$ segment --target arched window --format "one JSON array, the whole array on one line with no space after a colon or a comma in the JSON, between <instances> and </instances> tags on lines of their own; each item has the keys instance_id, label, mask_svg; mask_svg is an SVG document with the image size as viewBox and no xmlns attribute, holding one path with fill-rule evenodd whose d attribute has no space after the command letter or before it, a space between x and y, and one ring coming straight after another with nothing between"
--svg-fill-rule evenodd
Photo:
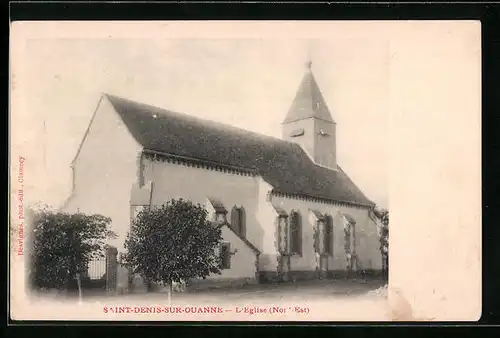
<instances>
[{"instance_id":1,"label":"arched window","mask_svg":"<svg viewBox=\"0 0 500 338\"><path fill-rule=\"evenodd\" d=\"M290 254L297 254L302 255L302 223L300 214L293 210L290 214L290 242L289 240L290 246Z\"/></svg>"},{"instance_id":2,"label":"arched window","mask_svg":"<svg viewBox=\"0 0 500 338\"><path fill-rule=\"evenodd\" d=\"M333 256L333 220L332 216L328 215L325 217L324 236L324 249L325 253Z\"/></svg>"},{"instance_id":3,"label":"arched window","mask_svg":"<svg viewBox=\"0 0 500 338\"><path fill-rule=\"evenodd\" d=\"M243 237L247 236L246 235L246 222L245 211L243 207L238 207L234 206L231 212L231 228L238 234Z\"/></svg>"}]
</instances>

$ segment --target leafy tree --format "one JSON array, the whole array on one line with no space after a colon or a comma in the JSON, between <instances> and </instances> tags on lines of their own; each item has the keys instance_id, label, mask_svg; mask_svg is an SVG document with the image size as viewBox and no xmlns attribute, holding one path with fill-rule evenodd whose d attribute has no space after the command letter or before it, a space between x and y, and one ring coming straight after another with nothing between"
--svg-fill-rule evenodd
<instances>
[{"instance_id":1,"label":"leafy tree","mask_svg":"<svg viewBox=\"0 0 500 338\"><path fill-rule=\"evenodd\" d=\"M36 289L51 288L66 289L73 278L78 281L79 293L81 295L80 273L87 271L89 260L104 256L105 240L116 236L110 229L111 219L100 215L88 215L81 213L70 214L57 211L52 211L47 208L30 211L30 238L31 246L29 254L31 260L29 276L33 285Z\"/></svg>"},{"instance_id":2,"label":"leafy tree","mask_svg":"<svg viewBox=\"0 0 500 338\"><path fill-rule=\"evenodd\" d=\"M177 200L173 199L161 206L147 208L141 211L133 222L125 243L126 252L125 259L133 272L142 275L148 282L168 285L169 302L172 291L172 283L186 281L195 278L205 278L213 273L220 273L220 257L217 251L222 239L221 227L207 220L207 211L200 205L181 199Z\"/></svg>"},{"instance_id":3,"label":"leafy tree","mask_svg":"<svg viewBox=\"0 0 500 338\"><path fill-rule=\"evenodd\" d=\"M384 262L384 269L386 273L388 269L389 259L389 211L385 209L379 208L375 208L374 212L376 216L381 222L382 225L380 239L380 248Z\"/></svg>"}]
</instances>

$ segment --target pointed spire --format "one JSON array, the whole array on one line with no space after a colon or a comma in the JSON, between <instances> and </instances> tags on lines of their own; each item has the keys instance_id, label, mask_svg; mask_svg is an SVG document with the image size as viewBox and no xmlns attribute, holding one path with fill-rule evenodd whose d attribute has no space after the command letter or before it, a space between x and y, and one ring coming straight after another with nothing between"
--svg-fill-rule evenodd
<instances>
[{"instance_id":1,"label":"pointed spire","mask_svg":"<svg viewBox=\"0 0 500 338\"><path fill-rule=\"evenodd\" d=\"M295 97L286 117L282 123L287 123L299 120L311 118L315 118L335 123L332 117L317 83L312 72L312 62L309 58L306 64L306 70L298 89Z\"/></svg>"}]
</instances>

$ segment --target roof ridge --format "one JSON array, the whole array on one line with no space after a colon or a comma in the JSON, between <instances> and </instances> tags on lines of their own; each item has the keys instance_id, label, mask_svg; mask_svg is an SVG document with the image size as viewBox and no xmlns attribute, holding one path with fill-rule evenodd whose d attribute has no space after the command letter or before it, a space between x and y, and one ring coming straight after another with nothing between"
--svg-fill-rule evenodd
<instances>
[{"instance_id":1,"label":"roof ridge","mask_svg":"<svg viewBox=\"0 0 500 338\"><path fill-rule=\"evenodd\" d=\"M109 100L131 134L142 147L153 151L201 160L207 160L231 166L256 169L260 176L276 190L286 194L297 194L338 201L350 200L354 203L362 204L371 202L342 170L337 170L319 165L313 161L302 147L296 143L241 128L144 103L110 94L106 94ZM157 118L160 114L166 118Z\"/></svg>"},{"instance_id":2,"label":"roof ridge","mask_svg":"<svg viewBox=\"0 0 500 338\"><path fill-rule=\"evenodd\" d=\"M120 96L115 95L107 93L103 93L108 97L117 98L115 99L131 102L129 103L140 105L151 108L157 109L159 113L161 113L163 117L168 118L167 113L174 114L194 120L201 123L209 123L218 126L223 127L237 131L239 131L266 139L271 139L277 142L283 143L302 151L311 162L315 166L324 169L332 171L336 171L336 169L331 168L320 165L315 162L310 158L302 147L298 144L294 142L288 140L284 140L280 138L256 132L246 129L234 126L229 124L198 117L190 114L172 110L155 105L149 104ZM340 170L345 174L345 173L341 168ZM341 166L336 166L339 168Z\"/></svg>"},{"instance_id":3,"label":"roof ridge","mask_svg":"<svg viewBox=\"0 0 500 338\"><path fill-rule=\"evenodd\" d=\"M199 117L194 115L166 108L156 105L149 104L139 101L107 93L104 93L108 97L115 98L119 100L127 101L133 104L141 105L147 107L153 108L159 110L158 112L162 114L162 117L169 118L168 113L174 114L194 120L201 123L209 123L215 126L223 127L237 131L239 131L263 138L271 139L275 141L284 143L292 145L296 145L296 143L286 140L281 139L281 138L260 133L239 127L230 124Z\"/></svg>"},{"instance_id":4,"label":"roof ridge","mask_svg":"<svg viewBox=\"0 0 500 338\"><path fill-rule=\"evenodd\" d=\"M338 169L341 171L348 181L356 187L364 198L370 202L370 204L375 204L372 200L367 197L355 183L350 177L342 168L340 165L337 165Z\"/></svg>"}]
</instances>

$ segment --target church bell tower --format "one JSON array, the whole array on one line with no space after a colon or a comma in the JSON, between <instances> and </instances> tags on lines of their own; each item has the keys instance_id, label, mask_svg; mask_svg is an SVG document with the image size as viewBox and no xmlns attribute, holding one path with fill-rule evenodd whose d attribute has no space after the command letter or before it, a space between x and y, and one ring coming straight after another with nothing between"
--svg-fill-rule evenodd
<instances>
[{"instance_id":1,"label":"church bell tower","mask_svg":"<svg viewBox=\"0 0 500 338\"><path fill-rule=\"evenodd\" d=\"M319 88L312 72L312 61L306 62L306 70L292 104L282 124L282 139L297 143L301 146L316 164L337 170L336 151L336 124L333 119Z\"/></svg>"}]
</instances>

